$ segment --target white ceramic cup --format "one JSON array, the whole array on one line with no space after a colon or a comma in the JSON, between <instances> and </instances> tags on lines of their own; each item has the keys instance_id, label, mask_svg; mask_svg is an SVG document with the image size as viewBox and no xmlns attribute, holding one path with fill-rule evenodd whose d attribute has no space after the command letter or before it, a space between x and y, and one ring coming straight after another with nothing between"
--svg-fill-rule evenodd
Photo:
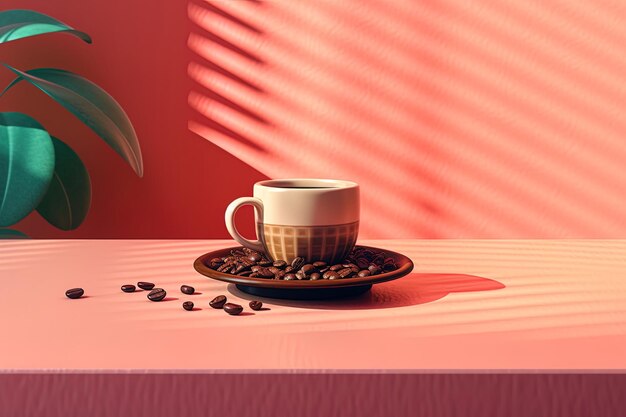
<instances>
[{"instance_id":1,"label":"white ceramic cup","mask_svg":"<svg viewBox=\"0 0 626 417\"><path fill-rule=\"evenodd\" d=\"M244 197L234 200L226 209L225 220L228 231L237 242L246 247L266 254L274 260L280 259L290 262L296 257L303 257L308 261L321 260L334 263L344 260L354 246L358 235L360 208L358 184L350 181L326 179L280 179L257 182L254 186L253 197ZM257 241L249 240L240 235L234 222L235 213L242 205L251 204L255 210Z\"/></svg>"}]
</instances>

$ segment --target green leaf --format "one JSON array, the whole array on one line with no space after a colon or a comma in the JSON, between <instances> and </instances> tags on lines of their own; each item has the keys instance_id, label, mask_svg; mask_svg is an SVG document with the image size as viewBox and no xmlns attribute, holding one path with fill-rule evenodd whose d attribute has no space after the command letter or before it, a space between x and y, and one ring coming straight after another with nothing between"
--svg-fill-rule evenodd
<instances>
[{"instance_id":1,"label":"green leaf","mask_svg":"<svg viewBox=\"0 0 626 417\"><path fill-rule=\"evenodd\" d=\"M40 89L76 116L99 136L112 148L129 163L138 176L143 176L143 164L140 146L131 122L121 106L104 90L92 82L81 76L68 71L51 68L41 68L29 70L24 72L5 64L4 65L19 76L4 89L0 96L21 80L25 80Z\"/></svg>"},{"instance_id":2,"label":"green leaf","mask_svg":"<svg viewBox=\"0 0 626 417\"><path fill-rule=\"evenodd\" d=\"M53 176L47 192L37 207L39 214L52 225L63 230L71 230L77 228L83 221L88 213L91 201L91 186L89 174L79 157L70 147L55 137L52 138L55 154L55 166Z\"/></svg>"},{"instance_id":3,"label":"green leaf","mask_svg":"<svg viewBox=\"0 0 626 417\"><path fill-rule=\"evenodd\" d=\"M92 42L90 36L83 32L78 31L67 25L51 17L32 10L7 10L0 12L0 43L3 43L19 39L48 33L65 32L73 35L88 43Z\"/></svg>"},{"instance_id":4,"label":"green leaf","mask_svg":"<svg viewBox=\"0 0 626 417\"><path fill-rule=\"evenodd\" d=\"M0 226L9 226L19 221L35 209L45 194L53 174L54 166L54 148L50 136L40 124L29 116L19 113L0 113Z\"/></svg>"},{"instance_id":5,"label":"green leaf","mask_svg":"<svg viewBox=\"0 0 626 417\"><path fill-rule=\"evenodd\" d=\"M28 236L19 231L8 229L0 229L0 240L3 239L28 239Z\"/></svg>"}]
</instances>

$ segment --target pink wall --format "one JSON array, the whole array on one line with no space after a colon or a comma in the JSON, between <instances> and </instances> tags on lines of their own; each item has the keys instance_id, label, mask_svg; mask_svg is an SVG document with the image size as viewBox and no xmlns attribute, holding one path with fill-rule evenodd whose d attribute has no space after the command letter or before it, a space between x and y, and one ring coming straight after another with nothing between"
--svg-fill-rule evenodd
<instances>
[{"instance_id":1,"label":"pink wall","mask_svg":"<svg viewBox=\"0 0 626 417\"><path fill-rule=\"evenodd\" d=\"M35 215L18 226L35 237L226 237L221 213L233 198L250 193L253 182L269 177L314 176L352 179L362 184L362 237L626 237L626 174L626 118L626 6L622 2L478 1L301 0L245 1L66 1L53 3L42 1L5 1L4 7L37 8L93 35L94 45L88 46L62 34L0 46L1 58L19 67L60 66L82 73L106 88L122 103L135 124L144 152L145 177L140 179L94 135L49 100L24 85L0 101L3 110L27 110L77 149L92 173L94 196L92 211L82 228L68 234L55 231ZM1 82L11 79L3 70ZM244 227L251 234L249 218Z\"/></svg>"}]
</instances>

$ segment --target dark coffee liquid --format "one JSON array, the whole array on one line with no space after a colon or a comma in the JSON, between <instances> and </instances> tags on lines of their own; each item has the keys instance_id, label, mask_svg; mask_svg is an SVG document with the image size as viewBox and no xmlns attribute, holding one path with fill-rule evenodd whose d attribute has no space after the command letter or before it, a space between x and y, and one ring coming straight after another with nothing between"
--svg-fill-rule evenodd
<instances>
[{"instance_id":1,"label":"dark coffee liquid","mask_svg":"<svg viewBox=\"0 0 626 417\"><path fill-rule=\"evenodd\" d=\"M336 187L315 187L295 186L286 186L274 185L270 185L272 186L267 186L273 188L294 189L327 189L338 188Z\"/></svg>"}]
</instances>

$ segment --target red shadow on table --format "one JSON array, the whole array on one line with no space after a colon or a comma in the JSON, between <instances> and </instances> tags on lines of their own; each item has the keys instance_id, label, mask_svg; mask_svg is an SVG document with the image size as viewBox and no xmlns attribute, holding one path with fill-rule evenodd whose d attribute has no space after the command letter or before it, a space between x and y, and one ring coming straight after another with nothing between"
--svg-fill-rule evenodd
<instances>
[{"instance_id":1,"label":"red shadow on table","mask_svg":"<svg viewBox=\"0 0 626 417\"><path fill-rule=\"evenodd\" d=\"M370 291L355 297L324 300L290 300L258 297L242 292L231 283L228 287L229 292L238 297L249 300L258 299L262 300L269 305L280 305L304 308L323 309L373 309L402 307L423 304L436 301L451 293L458 293L495 290L505 288L505 285L495 280L474 275L441 273L412 273L406 277L392 282L374 285Z\"/></svg>"}]
</instances>

